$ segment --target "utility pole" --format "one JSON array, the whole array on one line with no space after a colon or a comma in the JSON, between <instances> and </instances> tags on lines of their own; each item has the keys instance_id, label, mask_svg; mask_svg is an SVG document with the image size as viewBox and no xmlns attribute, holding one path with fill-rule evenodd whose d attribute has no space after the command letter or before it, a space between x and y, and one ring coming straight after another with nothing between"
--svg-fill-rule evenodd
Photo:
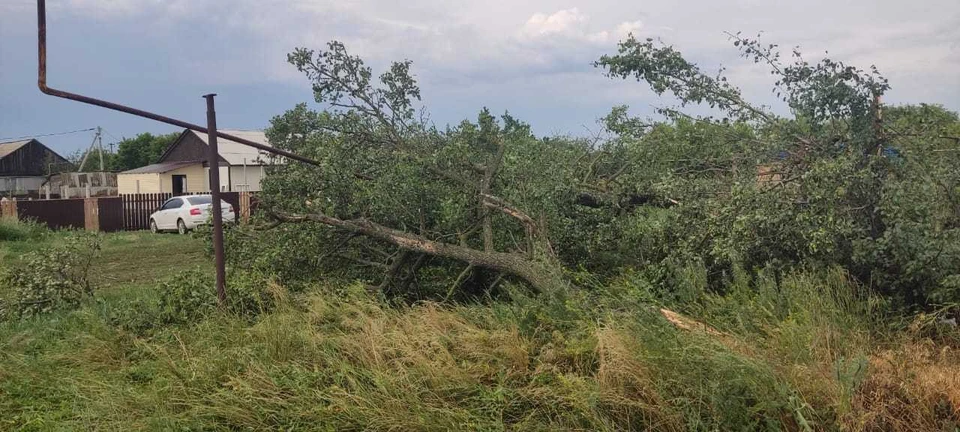
<instances>
[{"instance_id":1,"label":"utility pole","mask_svg":"<svg viewBox=\"0 0 960 432\"><path fill-rule=\"evenodd\" d=\"M104 153L102 142L102 131L100 125L97 128L96 134L98 146L99 159L100 165L100 172L106 171L105 170L103 156L103 151Z\"/></svg>"},{"instance_id":2,"label":"utility pole","mask_svg":"<svg viewBox=\"0 0 960 432\"><path fill-rule=\"evenodd\" d=\"M91 144L85 153L80 165L77 169L77 172L82 172L84 166L90 154L95 147L99 139L100 139L101 131L100 127L98 126ZM102 151L100 157L101 167L101 171L103 170Z\"/></svg>"},{"instance_id":3,"label":"utility pole","mask_svg":"<svg viewBox=\"0 0 960 432\"><path fill-rule=\"evenodd\" d=\"M226 301L225 264L223 237L222 205L220 195L219 163L215 103L215 94L208 94L204 96L207 104L207 119L208 149L207 160L210 171L209 180L212 203L213 241L216 270L216 290L219 303L223 307Z\"/></svg>"}]
</instances>

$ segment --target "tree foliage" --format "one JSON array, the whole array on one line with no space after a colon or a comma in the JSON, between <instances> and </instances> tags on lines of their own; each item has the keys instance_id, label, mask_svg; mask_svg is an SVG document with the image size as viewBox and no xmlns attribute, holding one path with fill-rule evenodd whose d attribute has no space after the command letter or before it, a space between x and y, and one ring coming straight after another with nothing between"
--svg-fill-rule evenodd
<instances>
[{"instance_id":1,"label":"tree foliage","mask_svg":"<svg viewBox=\"0 0 960 432\"><path fill-rule=\"evenodd\" d=\"M102 171L115 171L118 165L117 154L109 151L97 149L89 149L85 150L79 150L66 158L81 172L96 172L101 171L100 158L102 157L103 163L103 167ZM86 163L81 169L80 165L87 153L90 153Z\"/></svg>"},{"instance_id":2,"label":"tree foliage","mask_svg":"<svg viewBox=\"0 0 960 432\"><path fill-rule=\"evenodd\" d=\"M907 307L958 301L958 213L957 115L936 106L889 107L881 103L889 85L874 67L865 71L828 58L808 63L796 48L784 62L777 47L735 34L729 36L744 58L767 66L775 78L773 92L785 106L780 111L748 101L722 71L710 75L673 48L658 41L627 38L615 54L601 57L595 64L613 78L634 78L680 100L680 106L659 108L662 120L634 118L626 106L615 107L603 121L607 135L592 139L535 136L528 125L508 114L497 117L484 108L474 120L438 129L419 106L420 92L409 61L393 63L379 76L337 41L320 51L297 49L287 59L312 82L315 101L326 108L318 111L303 104L273 119L268 137L275 146L321 161L320 168L290 163L273 171L265 182L263 231L231 231L233 261L296 281L335 276L366 280L371 289L406 298L495 295L506 281L520 282L535 290L555 293L627 274L638 275L666 296L691 264L706 266L710 287L723 291L737 272L781 274L794 267L838 266ZM705 106L715 114L703 117L684 112L691 106Z\"/></svg>"},{"instance_id":3,"label":"tree foliage","mask_svg":"<svg viewBox=\"0 0 960 432\"><path fill-rule=\"evenodd\" d=\"M179 133L156 135L149 133L141 133L132 138L124 138L117 143L118 147L116 152L104 151L97 149L79 150L67 158L78 168L80 163L88 152L90 153L87 162L83 168L83 172L91 172L100 171L100 156L103 158L105 171L121 172L157 163L165 150L178 138Z\"/></svg>"},{"instance_id":4,"label":"tree foliage","mask_svg":"<svg viewBox=\"0 0 960 432\"><path fill-rule=\"evenodd\" d=\"M48 313L53 311L78 307L83 300L92 296L93 288L89 275L90 269L100 250L101 238L95 234L77 234L66 237L61 244L45 250L28 253L23 258L23 265L7 269L0 267L0 319L29 317Z\"/></svg>"},{"instance_id":5,"label":"tree foliage","mask_svg":"<svg viewBox=\"0 0 960 432\"><path fill-rule=\"evenodd\" d=\"M111 170L118 171L130 170L152 164L158 162L160 157L167 148L175 141L179 134L175 133L160 135L156 135L149 133L142 133L132 138L125 138L118 143L118 149Z\"/></svg>"},{"instance_id":6,"label":"tree foliage","mask_svg":"<svg viewBox=\"0 0 960 432\"><path fill-rule=\"evenodd\" d=\"M875 68L865 71L828 58L810 64L796 48L789 63L782 61L776 45L765 45L737 34L730 37L746 58L767 65L776 79L773 90L791 112L784 118L742 100L741 93L721 75L710 77L671 48L649 39L642 43L631 37L620 45L619 54L603 57L596 63L614 77L632 77L648 82L656 92L670 92L684 104L706 104L724 114L723 120L685 115L676 110L662 109L677 129L686 121L702 128L713 128L713 137L729 136L738 138L708 146L732 162L709 182L710 194L678 198L695 205L679 209L682 218L697 224L698 230L680 234L693 242L686 252L714 264L715 275L729 274L734 267L821 265L841 264L864 282L911 306L932 301L957 301L956 296L936 294L951 290L959 263L951 242L956 234L951 228L960 214L944 209L957 187L956 169L947 168L955 157L957 116L938 107L885 107L880 100L889 85ZM637 126L617 132L621 140L648 144L654 135ZM928 202L908 198L903 188L927 193ZM669 186L665 176L679 174L675 169L660 173L661 187ZM611 115L615 125L624 125L622 110ZM693 184L686 175L679 181L687 187ZM710 159L700 156L693 158L702 163ZM749 135L736 135L747 128Z\"/></svg>"}]
</instances>

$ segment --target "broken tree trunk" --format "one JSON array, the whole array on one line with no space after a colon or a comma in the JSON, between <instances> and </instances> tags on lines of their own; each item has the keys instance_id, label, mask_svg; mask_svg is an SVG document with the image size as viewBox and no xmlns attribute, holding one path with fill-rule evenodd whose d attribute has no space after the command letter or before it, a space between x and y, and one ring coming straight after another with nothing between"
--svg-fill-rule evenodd
<instances>
[{"instance_id":1,"label":"broken tree trunk","mask_svg":"<svg viewBox=\"0 0 960 432\"><path fill-rule=\"evenodd\" d=\"M567 285L562 276L561 270L551 263L530 259L520 254L478 250L468 247L430 240L421 236L383 226L365 219L343 220L319 213L309 214L293 214L281 212L272 212L274 218L286 222L315 222L339 229L355 233L392 244L406 251L457 260L474 266L501 272L518 277L528 283L535 291L542 292L557 289Z\"/></svg>"}]
</instances>

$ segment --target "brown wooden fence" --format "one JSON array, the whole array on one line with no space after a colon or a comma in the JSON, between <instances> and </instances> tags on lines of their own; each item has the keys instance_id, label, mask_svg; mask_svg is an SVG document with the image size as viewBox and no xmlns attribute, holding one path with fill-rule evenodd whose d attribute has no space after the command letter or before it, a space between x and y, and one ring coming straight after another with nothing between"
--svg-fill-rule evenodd
<instances>
[{"instance_id":1,"label":"brown wooden fence","mask_svg":"<svg viewBox=\"0 0 960 432\"><path fill-rule=\"evenodd\" d=\"M163 203L174 196L172 193L154 193L150 194L126 194L119 196L122 201L123 225L123 229L128 231L149 229L149 218L151 214L158 210ZM240 192L221 192L221 199L232 205L235 211L239 213L241 208L240 203Z\"/></svg>"},{"instance_id":2,"label":"brown wooden fence","mask_svg":"<svg viewBox=\"0 0 960 432\"><path fill-rule=\"evenodd\" d=\"M31 219L44 224L53 229L71 228L110 232L117 231L129 231L149 229L149 217L168 199L174 196L170 192L156 194L133 194L110 197L46 200L18 200L3 203L2 217L12 217L20 220ZM257 202L249 193L231 192L224 192L220 194L223 200L233 206L234 210L240 219L245 223Z\"/></svg>"},{"instance_id":3,"label":"brown wooden fence","mask_svg":"<svg viewBox=\"0 0 960 432\"><path fill-rule=\"evenodd\" d=\"M173 196L171 193L153 193L151 194L133 194L121 195L123 214L123 228L128 231L139 230L144 230L149 228L149 218L152 213L158 210L165 201Z\"/></svg>"}]
</instances>

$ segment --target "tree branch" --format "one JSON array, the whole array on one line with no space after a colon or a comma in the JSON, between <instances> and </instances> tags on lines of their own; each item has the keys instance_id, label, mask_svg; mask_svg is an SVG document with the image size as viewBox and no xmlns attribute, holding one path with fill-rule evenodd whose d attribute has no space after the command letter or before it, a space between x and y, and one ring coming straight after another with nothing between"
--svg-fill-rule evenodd
<instances>
[{"instance_id":1,"label":"tree branch","mask_svg":"<svg viewBox=\"0 0 960 432\"><path fill-rule=\"evenodd\" d=\"M447 293L444 298L444 302L448 301L456 289L458 289L463 282L472 271L475 267L471 264L468 264L464 270L460 273L456 279L451 285Z\"/></svg>"},{"instance_id":2,"label":"tree branch","mask_svg":"<svg viewBox=\"0 0 960 432\"><path fill-rule=\"evenodd\" d=\"M521 255L510 253L480 251L467 247L434 241L417 235L383 226L365 219L343 220L320 213L308 214L294 214L283 212L269 211L274 218L287 222L316 222L339 229L359 234L395 245L405 251L414 252L457 260L476 266L514 275L525 281L536 291L543 291L555 289L567 285L562 276L562 272L545 263L527 259Z\"/></svg>"}]
</instances>

